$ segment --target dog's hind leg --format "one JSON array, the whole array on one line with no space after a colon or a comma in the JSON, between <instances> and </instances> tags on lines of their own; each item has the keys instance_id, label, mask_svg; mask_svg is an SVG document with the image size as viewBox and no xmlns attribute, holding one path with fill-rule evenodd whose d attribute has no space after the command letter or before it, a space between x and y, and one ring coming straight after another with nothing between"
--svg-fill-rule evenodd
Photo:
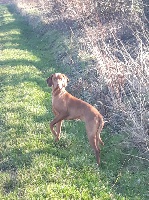
<instances>
[{"instance_id":1,"label":"dog's hind leg","mask_svg":"<svg viewBox=\"0 0 149 200\"><path fill-rule=\"evenodd\" d=\"M99 147L96 132L97 134L97 128L94 127L96 126L89 125L91 126L87 125L86 124L86 129L88 137L89 142L94 151L96 158L97 163L99 166L100 162L100 148Z\"/></svg>"},{"instance_id":2,"label":"dog's hind leg","mask_svg":"<svg viewBox=\"0 0 149 200\"><path fill-rule=\"evenodd\" d=\"M99 143L104 146L104 142L102 140L100 136L100 132L102 131L98 130L96 134L96 136L98 147L99 145Z\"/></svg>"},{"instance_id":3,"label":"dog's hind leg","mask_svg":"<svg viewBox=\"0 0 149 200\"><path fill-rule=\"evenodd\" d=\"M97 140L95 136L94 137L90 136L92 137L89 137L89 142L93 149L96 157L97 164L99 165L100 163L100 149L97 143Z\"/></svg>"},{"instance_id":4,"label":"dog's hind leg","mask_svg":"<svg viewBox=\"0 0 149 200\"><path fill-rule=\"evenodd\" d=\"M99 143L104 146L104 142L102 140L100 136L100 134L103 128L104 124L104 122L102 118L100 116L99 121L99 123L96 134L97 138L97 142L99 146Z\"/></svg>"}]
</instances>

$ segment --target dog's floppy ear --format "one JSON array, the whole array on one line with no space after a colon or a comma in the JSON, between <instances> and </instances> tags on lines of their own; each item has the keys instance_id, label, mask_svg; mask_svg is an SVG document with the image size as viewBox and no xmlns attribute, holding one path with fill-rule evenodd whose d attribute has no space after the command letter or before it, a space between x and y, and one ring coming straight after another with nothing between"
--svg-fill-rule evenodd
<instances>
[{"instance_id":1,"label":"dog's floppy ear","mask_svg":"<svg viewBox=\"0 0 149 200\"><path fill-rule=\"evenodd\" d=\"M49 87L52 87L53 83L52 80L53 74L47 79L47 83Z\"/></svg>"}]
</instances>

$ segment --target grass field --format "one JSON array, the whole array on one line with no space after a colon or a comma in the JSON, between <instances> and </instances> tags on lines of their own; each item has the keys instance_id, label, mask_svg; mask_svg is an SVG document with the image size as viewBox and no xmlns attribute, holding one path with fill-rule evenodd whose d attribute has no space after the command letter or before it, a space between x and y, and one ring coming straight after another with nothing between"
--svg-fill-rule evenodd
<instances>
[{"instance_id":1,"label":"grass field","mask_svg":"<svg viewBox=\"0 0 149 200\"><path fill-rule=\"evenodd\" d=\"M102 137L105 144L101 151L101 166L97 167L93 153L88 143L83 122L64 122L62 138L58 143L55 143L49 128L49 122L53 116L51 112L51 89L46 86L46 78L52 73L56 71L62 71L56 65L54 58L52 48L45 49L46 41L37 36L31 28L27 24L24 19L16 13L11 6L0 5L0 36L1 40L0 45L0 60L1 64L0 71L0 135L0 199L7 200L14 200L18 199L29 200L39 200L46 199L63 200L61 199L102 200L114 199L122 200L126 199L139 200L145 200L149 199L149 161L143 158L141 153L137 149L132 147L129 143L126 143L124 135L110 133L104 129L102 133ZM56 33L53 33L48 43L53 40L52 36L56 38Z\"/></svg>"}]
</instances>

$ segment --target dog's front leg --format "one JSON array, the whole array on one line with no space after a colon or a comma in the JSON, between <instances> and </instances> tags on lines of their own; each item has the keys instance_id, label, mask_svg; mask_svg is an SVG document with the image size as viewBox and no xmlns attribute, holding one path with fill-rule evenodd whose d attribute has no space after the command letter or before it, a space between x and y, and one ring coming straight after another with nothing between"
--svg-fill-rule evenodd
<instances>
[{"instance_id":1,"label":"dog's front leg","mask_svg":"<svg viewBox=\"0 0 149 200\"><path fill-rule=\"evenodd\" d=\"M62 120L60 121L56 124L56 134L57 132L56 138L57 142L60 138L61 128L62 124ZM53 108L52 107L53 112L55 116L55 117L59 115L59 113ZM54 135L55 135L55 134L54 133Z\"/></svg>"},{"instance_id":2,"label":"dog's front leg","mask_svg":"<svg viewBox=\"0 0 149 200\"><path fill-rule=\"evenodd\" d=\"M62 123L63 121L62 120L60 121L56 124L56 128L57 136L56 140L57 142L60 138L61 130Z\"/></svg>"},{"instance_id":3,"label":"dog's front leg","mask_svg":"<svg viewBox=\"0 0 149 200\"><path fill-rule=\"evenodd\" d=\"M67 114L63 115L65 114L60 114L56 116L53 120L52 122L51 120L50 127L50 128L53 134L56 138L55 141L58 141L60 136L61 128L62 120L66 118L67 118ZM56 126L56 130L55 132L54 127L55 123L57 127Z\"/></svg>"}]
</instances>

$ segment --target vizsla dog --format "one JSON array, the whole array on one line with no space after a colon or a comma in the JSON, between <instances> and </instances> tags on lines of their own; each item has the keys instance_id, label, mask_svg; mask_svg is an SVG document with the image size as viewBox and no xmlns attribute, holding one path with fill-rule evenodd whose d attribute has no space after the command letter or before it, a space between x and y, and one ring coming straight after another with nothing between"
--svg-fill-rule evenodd
<instances>
[{"instance_id":1,"label":"vizsla dog","mask_svg":"<svg viewBox=\"0 0 149 200\"><path fill-rule=\"evenodd\" d=\"M86 130L90 145L91 145L94 150L96 157L97 163L99 166L100 162L100 155L99 157L100 152L99 143L104 144L101 139L100 137L100 133L104 125L103 117L102 116L98 111L98 110L88 103L81 100L73 96L65 90L65 86L66 87L69 80L66 75L59 73L54 73L56 74L52 74L47 80L48 87L52 87L52 106L55 117L51 122L50 124L50 128L56 139L57 142L60 138L62 120L66 120L79 119L85 122ZM54 129L55 124L56 126L56 132Z\"/></svg>"}]
</instances>

